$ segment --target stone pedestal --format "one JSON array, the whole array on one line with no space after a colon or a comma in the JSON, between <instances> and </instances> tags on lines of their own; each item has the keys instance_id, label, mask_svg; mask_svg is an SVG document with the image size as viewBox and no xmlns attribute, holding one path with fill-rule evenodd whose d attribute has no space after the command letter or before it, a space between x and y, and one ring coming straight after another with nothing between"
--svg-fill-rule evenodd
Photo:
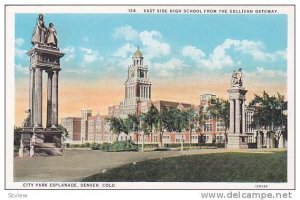
<instances>
[{"instance_id":1,"label":"stone pedestal","mask_svg":"<svg viewBox=\"0 0 300 200\"><path fill-rule=\"evenodd\" d=\"M284 139L282 134L279 138L278 144L278 148L284 148L285 147L284 143Z\"/></svg>"},{"instance_id":2,"label":"stone pedestal","mask_svg":"<svg viewBox=\"0 0 300 200\"><path fill-rule=\"evenodd\" d=\"M262 145L261 141L261 137L260 132L257 132L256 140L257 148L261 148L262 147L261 143Z\"/></svg>"},{"instance_id":3,"label":"stone pedestal","mask_svg":"<svg viewBox=\"0 0 300 200\"><path fill-rule=\"evenodd\" d=\"M234 149L243 149L248 148L248 137L245 135L232 134L228 134L228 141L227 148Z\"/></svg>"},{"instance_id":4,"label":"stone pedestal","mask_svg":"<svg viewBox=\"0 0 300 200\"><path fill-rule=\"evenodd\" d=\"M57 129L58 125L58 74L61 69L60 66L60 58L65 55L56 47L38 43L36 43L28 52L30 59L29 103L30 113L31 115L23 129L20 133L21 137L19 155L21 157L29 156L32 157L40 155L62 155L61 141L62 135L62 130ZM43 115L42 108L43 102L43 71L46 71L48 76L47 87L47 116L46 127L44 130L42 117Z\"/></svg>"},{"instance_id":5,"label":"stone pedestal","mask_svg":"<svg viewBox=\"0 0 300 200\"><path fill-rule=\"evenodd\" d=\"M245 133L245 95L247 91L243 87L237 86L239 87L232 87L229 91L228 89L229 94L230 110L230 127L228 137L228 141L227 148L235 149L244 148L248 148L248 137Z\"/></svg>"}]
</instances>

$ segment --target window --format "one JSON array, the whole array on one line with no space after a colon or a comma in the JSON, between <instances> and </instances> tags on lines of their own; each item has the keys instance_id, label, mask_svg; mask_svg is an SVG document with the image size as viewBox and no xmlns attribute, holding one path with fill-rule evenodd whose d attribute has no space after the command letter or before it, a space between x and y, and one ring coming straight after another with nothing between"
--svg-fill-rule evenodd
<instances>
[{"instance_id":1,"label":"window","mask_svg":"<svg viewBox=\"0 0 300 200\"><path fill-rule=\"evenodd\" d=\"M204 123L203 130L206 132L212 131L212 124L210 123L206 123L205 125Z\"/></svg>"},{"instance_id":2,"label":"window","mask_svg":"<svg viewBox=\"0 0 300 200\"><path fill-rule=\"evenodd\" d=\"M224 131L225 129L225 123L222 121L217 121L217 131Z\"/></svg>"}]
</instances>

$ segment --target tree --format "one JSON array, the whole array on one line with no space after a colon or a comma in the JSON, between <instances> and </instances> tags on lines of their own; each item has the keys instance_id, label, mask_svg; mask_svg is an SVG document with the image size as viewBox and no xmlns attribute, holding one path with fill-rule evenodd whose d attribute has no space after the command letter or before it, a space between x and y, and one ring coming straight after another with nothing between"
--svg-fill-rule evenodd
<instances>
[{"instance_id":1,"label":"tree","mask_svg":"<svg viewBox=\"0 0 300 200\"><path fill-rule=\"evenodd\" d=\"M183 118L185 125L185 126L189 131L190 142L190 146L191 146L192 130L195 129L195 128L197 124L196 121L197 123L197 117L198 119L197 113L192 109L194 108L188 108L188 109L183 111L182 114L183 114Z\"/></svg>"},{"instance_id":2,"label":"tree","mask_svg":"<svg viewBox=\"0 0 300 200\"><path fill-rule=\"evenodd\" d=\"M122 132L122 127L123 125L122 120L121 118L111 117L109 121L110 123L110 131L111 131L117 135L117 139L116 140L118 141L119 134Z\"/></svg>"},{"instance_id":3,"label":"tree","mask_svg":"<svg viewBox=\"0 0 300 200\"><path fill-rule=\"evenodd\" d=\"M69 133L67 129L60 124L58 125L58 129L62 131L62 140L65 141L69 138Z\"/></svg>"},{"instance_id":4,"label":"tree","mask_svg":"<svg viewBox=\"0 0 300 200\"><path fill-rule=\"evenodd\" d=\"M206 121L205 117L206 119L206 117L203 106L201 105L200 104L198 112L196 116L197 128L197 132L200 133L200 144L205 143L204 133L201 131L203 131L202 128Z\"/></svg>"},{"instance_id":5,"label":"tree","mask_svg":"<svg viewBox=\"0 0 300 200\"><path fill-rule=\"evenodd\" d=\"M146 135L150 134L151 130L148 124L147 122L146 124L146 120L147 118L145 113L143 113L140 117L141 124L141 128L140 126L142 133L142 151L144 151L144 135Z\"/></svg>"},{"instance_id":6,"label":"tree","mask_svg":"<svg viewBox=\"0 0 300 200\"><path fill-rule=\"evenodd\" d=\"M219 98L215 98L217 99L211 99L207 108L208 113L217 120L222 120L224 123L225 129L224 133L225 137L225 143L227 143L227 135L228 135L227 131L229 127L230 121L230 107L229 102L230 101Z\"/></svg>"},{"instance_id":7,"label":"tree","mask_svg":"<svg viewBox=\"0 0 300 200\"><path fill-rule=\"evenodd\" d=\"M159 112L157 108L152 104L151 104L150 108L146 114L145 112L144 118L144 120L143 118L145 124L147 124L147 125L150 129L151 138L152 140L152 135L155 130L155 127L158 127L159 117Z\"/></svg>"},{"instance_id":8,"label":"tree","mask_svg":"<svg viewBox=\"0 0 300 200\"><path fill-rule=\"evenodd\" d=\"M266 94L265 90L261 96L255 94L255 96L253 100L249 103L249 106L254 108L253 121L252 126L257 129L267 129L274 133L276 132L276 129L281 131L281 135L286 136L287 118L287 117L284 113L285 110L287 110L287 101L285 101L285 96L278 93L277 92L277 96L270 96L267 92Z\"/></svg>"},{"instance_id":9,"label":"tree","mask_svg":"<svg viewBox=\"0 0 300 200\"><path fill-rule=\"evenodd\" d=\"M178 134L181 133L181 149L183 152L183 131L186 130L188 123L188 119L185 113L177 108L172 107L172 108L169 109L170 115L172 117L171 124L170 124L172 129Z\"/></svg>"},{"instance_id":10,"label":"tree","mask_svg":"<svg viewBox=\"0 0 300 200\"><path fill-rule=\"evenodd\" d=\"M118 119L120 124L121 124L121 132L124 132L127 136L133 129L133 123L131 119L132 118L128 118L122 119L120 118Z\"/></svg>"},{"instance_id":11,"label":"tree","mask_svg":"<svg viewBox=\"0 0 300 200\"><path fill-rule=\"evenodd\" d=\"M137 135L138 136L139 133L138 132L140 129L140 116L135 115L133 114L129 114L127 119L125 119L125 123L123 124L127 124L128 132L133 132L133 133L137 132ZM137 141L138 141L138 137L137 137Z\"/></svg>"}]
</instances>

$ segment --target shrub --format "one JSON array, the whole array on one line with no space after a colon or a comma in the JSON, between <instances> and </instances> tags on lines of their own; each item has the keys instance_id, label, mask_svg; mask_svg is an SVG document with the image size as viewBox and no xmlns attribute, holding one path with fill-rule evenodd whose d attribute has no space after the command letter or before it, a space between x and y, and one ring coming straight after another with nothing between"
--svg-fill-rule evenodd
<instances>
[{"instance_id":1,"label":"shrub","mask_svg":"<svg viewBox=\"0 0 300 200\"><path fill-rule=\"evenodd\" d=\"M80 146L77 144L70 144L70 148L78 148Z\"/></svg>"},{"instance_id":2,"label":"shrub","mask_svg":"<svg viewBox=\"0 0 300 200\"><path fill-rule=\"evenodd\" d=\"M102 150L100 148L100 144L96 143L92 143L90 146L92 150Z\"/></svg>"},{"instance_id":3,"label":"shrub","mask_svg":"<svg viewBox=\"0 0 300 200\"><path fill-rule=\"evenodd\" d=\"M109 151L115 152L122 151L136 151L138 150L138 146L134 143L130 141L117 141L119 142L115 142L110 145Z\"/></svg>"},{"instance_id":4,"label":"shrub","mask_svg":"<svg viewBox=\"0 0 300 200\"><path fill-rule=\"evenodd\" d=\"M111 144L109 143L104 143L100 145L99 148L100 150L105 151L109 151Z\"/></svg>"}]
</instances>

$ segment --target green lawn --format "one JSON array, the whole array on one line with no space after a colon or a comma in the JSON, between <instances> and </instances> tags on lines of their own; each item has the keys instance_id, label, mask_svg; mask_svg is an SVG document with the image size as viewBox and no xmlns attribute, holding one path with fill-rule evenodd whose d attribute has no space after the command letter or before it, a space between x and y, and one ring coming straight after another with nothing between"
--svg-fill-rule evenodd
<instances>
[{"instance_id":1,"label":"green lawn","mask_svg":"<svg viewBox=\"0 0 300 200\"><path fill-rule=\"evenodd\" d=\"M82 181L95 182L113 181L114 182L139 182L143 181L148 182L287 182L287 151L282 152L258 153L221 153L183 156L177 157L151 160L138 163L125 165L117 168L112 169L103 174L99 173L83 179Z\"/></svg>"}]
</instances>

